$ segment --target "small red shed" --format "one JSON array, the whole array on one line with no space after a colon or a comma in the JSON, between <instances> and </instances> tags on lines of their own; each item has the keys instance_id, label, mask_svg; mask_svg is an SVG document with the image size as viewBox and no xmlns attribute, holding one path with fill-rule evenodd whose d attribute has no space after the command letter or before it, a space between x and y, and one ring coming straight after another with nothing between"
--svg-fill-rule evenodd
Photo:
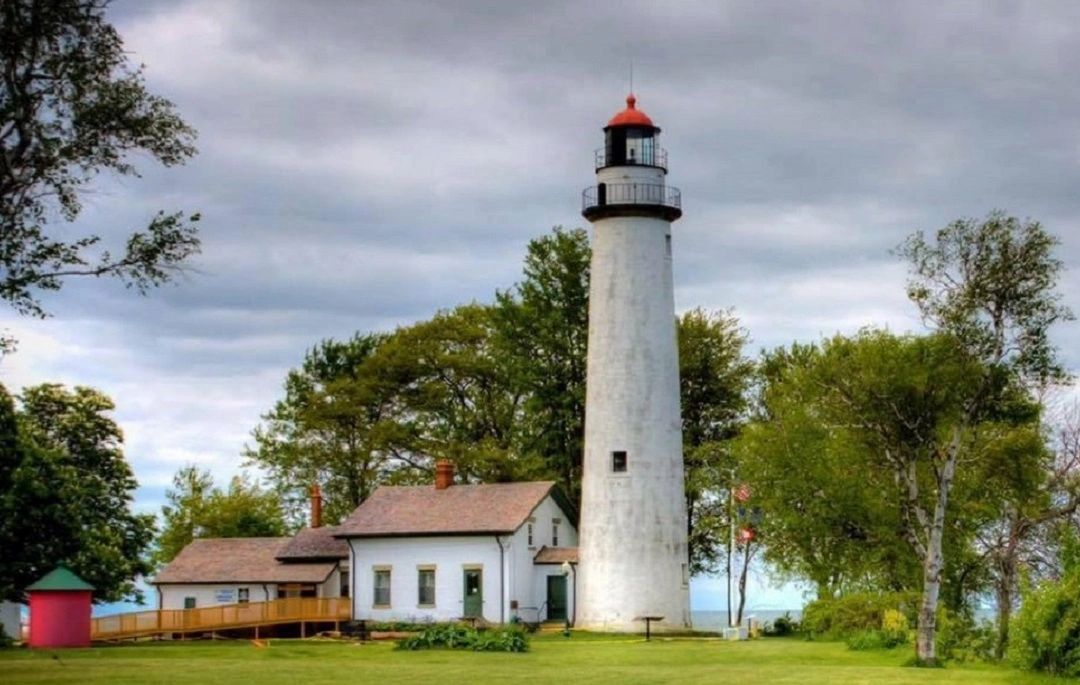
<instances>
[{"instance_id":1,"label":"small red shed","mask_svg":"<svg viewBox=\"0 0 1080 685\"><path fill-rule=\"evenodd\" d=\"M29 643L32 648L84 647L91 645L91 608L93 587L64 566L60 566L27 588L30 610Z\"/></svg>"}]
</instances>

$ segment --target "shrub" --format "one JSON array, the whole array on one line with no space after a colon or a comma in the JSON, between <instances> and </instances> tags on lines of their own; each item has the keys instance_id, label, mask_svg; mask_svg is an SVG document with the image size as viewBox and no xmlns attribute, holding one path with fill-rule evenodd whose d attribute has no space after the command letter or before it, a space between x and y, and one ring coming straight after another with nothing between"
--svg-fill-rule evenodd
<instances>
[{"instance_id":1,"label":"shrub","mask_svg":"<svg viewBox=\"0 0 1080 685\"><path fill-rule=\"evenodd\" d=\"M890 649L906 644L910 636L909 624L906 616L897 609L887 609L883 612L880 624L880 628L860 631L847 636L846 643L850 649L857 650Z\"/></svg>"},{"instance_id":2,"label":"shrub","mask_svg":"<svg viewBox=\"0 0 1080 685\"><path fill-rule=\"evenodd\" d=\"M883 629L883 622L886 612L894 612L905 619L905 640L910 617L916 604L912 595L908 593L893 593L885 594L857 593L833 599L816 600L807 605L802 616L802 631L811 639L843 640L868 631L879 631ZM895 623L897 618L890 619Z\"/></svg>"},{"instance_id":3,"label":"shrub","mask_svg":"<svg viewBox=\"0 0 1080 685\"><path fill-rule=\"evenodd\" d=\"M509 627L480 631L464 625L456 624L443 624L426 627L418 633L398 642L397 649L414 650L439 648L460 649L481 651L527 652L528 648L528 641L523 631L515 627Z\"/></svg>"},{"instance_id":4,"label":"shrub","mask_svg":"<svg viewBox=\"0 0 1080 685\"><path fill-rule=\"evenodd\" d=\"M860 651L872 650L891 649L906 643L906 638L899 640L882 630L868 630L859 632L849 636L845 641L849 649Z\"/></svg>"},{"instance_id":5,"label":"shrub","mask_svg":"<svg viewBox=\"0 0 1080 685\"><path fill-rule=\"evenodd\" d=\"M479 632L471 647L472 651L496 651L522 653L528 651L528 640L523 630L512 628L497 629Z\"/></svg>"},{"instance_id":6,"label":"shrub","mask_svg":"<svg viewBox=\"0 0 1080 685\"><path fill-rule=\"evenodd\" d=\"M1016 665L1029 670L1042 671L1061 676L1080 677L1080 571L1074 570L1057 582L1044 582L1037 587L1023 592L1020 610L1010 625L1009 657Z\"/></svg>"},{"instance_id":7,"label":"shrub","mask_svg":"<svg viewBox=\"0 0 1080 685\"><path fill-rule=\"evenodd\" d=\"M9 647L14 643L14 638L7 635L2 625L0 625L0 648L4 648Z\"/></svg>"},{"instance_id":8,"label":"shrub","mask_svg":"<svg viewBox=\"0 0 1080 685\"><path fill-rule=\"evenodd\" d=\"M437 625L432 621L371 621L367 622L368 630L382 632L413 632L422 630Z\"/></svg>"},{"instance_id":9,"label":"shrub","mask_svg":"<svg viewBox=\"0 0 1080 685\"><path fill-rule=\"evenodd\" d=\"M789 612L785 612L785 614L777 618L774 622L765 624L763 628L763 634L768 637L782 637L791 635L800 631L800 624L791 617Z\"/></svg>"},{"instance_id":10,"label":"shrub","mask_svg":"<svg viewBox=\"0 0 1080 685\"><path fill-rule=\"evenodd\" d=\"M958 615L953 612L943 610L938 613L937 621L936 642L938 656L942 659L962 661L979 660L990 660L993 656L995 633L993 624L987 620L977 623L971 616Z\"/></svg>"}]
</instances>

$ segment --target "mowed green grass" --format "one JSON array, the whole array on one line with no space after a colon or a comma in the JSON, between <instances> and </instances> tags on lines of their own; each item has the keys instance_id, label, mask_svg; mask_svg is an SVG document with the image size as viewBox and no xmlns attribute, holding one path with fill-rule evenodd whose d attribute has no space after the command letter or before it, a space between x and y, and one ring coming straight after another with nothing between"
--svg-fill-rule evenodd
<instances>
[{"instance_id":1,"label":"mowed green grass","mask_svg":"<svg viewBox=\"0 0 1080 685\"><path fill-rule=\"evenodd\" d=\"M942 669L918 669L903 666L911 651L852 652L839 643L816 643L793 639L771 639L740 643L682 639L645 641L626 637L578 635L568 639L556 634L534 637L528 654L476 653L439 650L418 652L395 651L392 643L355 644L290 640L272 641L269 647L259 649L246 642L144 644L64 651L0 650L0 683L11 685L26 683L129 684L226 684L341 685L345 683L606 683L626 685L641 683L791 683L800 685L861 683L880 685L907 683L1061 683L1065 681L1023 673L1003 666L958 664Z\"/></svg>"}]
</instances>

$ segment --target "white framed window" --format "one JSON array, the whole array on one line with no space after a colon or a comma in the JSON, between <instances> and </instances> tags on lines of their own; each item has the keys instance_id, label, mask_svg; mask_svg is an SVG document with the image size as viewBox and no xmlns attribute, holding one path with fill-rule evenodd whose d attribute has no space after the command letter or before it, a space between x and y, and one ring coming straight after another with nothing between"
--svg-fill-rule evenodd
<instances>
[{"instance_id":1,"label":"white framed window","mask_svg":"<svg viewBox=\"0 0 1080 685\"><path fill-rule=\"evenodd\" d=\"M436 603L436 568L433 566L422 566L418 568L418 605L421 607L434 607Z\"/></svg>"},{"instance_id":2,"label":"white framed window","mask_svg":"<svg viewBox=\"0 0 1080 685\"><path fill-rule=\"evenodd\" d=\"M237 603L249 603L250 599L250 592L249 588L243 587L237 589Z\"/></svg>"},{"instance_id":3,"label":"white framed window","mask_svg":"<svg viewBox=\"0 0 1080 685\"><path fill-rule=\"evenodd\" d=\"M184 609L192 609L196 608L197 602L196 597L184 597Z\"/></svg>"},{"instance_id":4,"label":"white framed window","mask_svg":"<svg viewBox=\"0 0 1080 685\"><path fill-rule=\"evenodd\" d=\"M340 571L340 578L339 591L340 597L347 598L350 596L350 575L349 571L344 569Z\"/></svg>"},{"instance_id":5,"label":"white framed window","mask_svg":"<svg viewBox=\"0 0 1080 685\"><path fill-rule=\"evenodd\" d=\"M376 567L373 571L374 575L373 582L373 605L376 607L385 608L391 606L391 567Z\"/></svg>"},{"instance_id":6,"label":"white framed window","mask_svg":"<svg viewBox=\"0 0 1080 685\"><path fill-rule=\"evenodd\" d=\"M535 547L535 520L530 518L527 524L527 546L531 548Z\"/></svg>"},{"instance_id":7,"label":"white framed window","mask_svg":"<svg viewBox=\"0 0 1080 685\"><path fill-rule=\"evenodd\" d=\"M552 519L552 547L559 547L559 529L561 521L560 519Z\"/></svg>"}]
</instances>

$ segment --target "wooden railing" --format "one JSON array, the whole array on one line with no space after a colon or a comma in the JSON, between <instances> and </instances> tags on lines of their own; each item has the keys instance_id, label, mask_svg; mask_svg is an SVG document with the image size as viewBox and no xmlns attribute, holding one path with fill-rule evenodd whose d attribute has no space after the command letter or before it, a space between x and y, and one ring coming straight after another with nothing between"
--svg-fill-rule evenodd
<instances>
[{"instance_id":1,"label":"wooden railing","mask_svg":"<svg viewBox=\"0 0 1080 685\"><path fill-rule=\"evenodd\" d=\"M346 598L286 598L264 602L253 602L192 609L154 610L106 616L92 619L91 636L94 640L120 639L166 633L190 633L298 622L329 622L348 621L351 616L350 600Z\"/></svg>"}]
</instances>

